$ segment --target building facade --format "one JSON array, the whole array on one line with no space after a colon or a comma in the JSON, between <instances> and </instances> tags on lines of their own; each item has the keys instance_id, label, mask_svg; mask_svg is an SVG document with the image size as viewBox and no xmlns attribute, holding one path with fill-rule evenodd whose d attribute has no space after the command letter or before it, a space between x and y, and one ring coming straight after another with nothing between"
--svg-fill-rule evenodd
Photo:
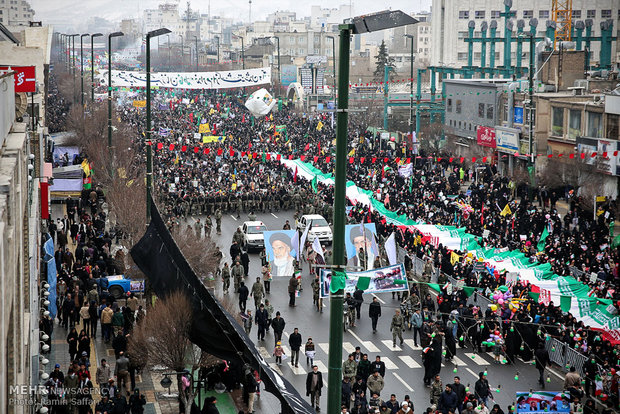
<instances>
[{"instance_id":1,"label":"building facade","mask_svg":"<svg viewBox=\"0 0 620 414\"><path fill-rule=\"evenodd\" d=\"M0 0L0 24L7 26L28 26L31 21L33 20L35 12L27 1L23 0Z\"/></svg>"}]
</instances>

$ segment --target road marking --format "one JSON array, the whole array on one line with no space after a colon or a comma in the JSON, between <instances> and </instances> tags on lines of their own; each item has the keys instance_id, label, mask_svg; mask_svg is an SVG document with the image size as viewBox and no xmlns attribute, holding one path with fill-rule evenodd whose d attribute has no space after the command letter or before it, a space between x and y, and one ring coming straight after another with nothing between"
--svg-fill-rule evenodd
<instances>
[{"instance_id":1,"label":"road marking","mask_svg":"<svg viewBox=\"0 0 620 414\"><path fill-rule=\"evenodd\" d=\"M327 343L318 343L319 347L327 354L329 354L329 344Z\"/></svg>"},{"instance_id":2,"label":"road marking","mask_svg":"<svg viewBox=\"0 0 620 414\"><path fill-rule=\"evenodd\" d=\"M416 346L413 339L404 339L404 343L414 350L422 350L422 347L420 346Z\"/></svg>"},{"instance_id":3,"label":"road marking","mask_svg":"<svg viewBox=\"0 0 620 414\"><path fill-rule=\"evenodd\" d=\"M277 219L279 217L275 215L276 214L271 213L272 216Z\"/></svg>"},{"instance_id":4,"label":"road marking","mask_svg":"<svg viewBox=\"0 0 620 414\"><path fill-rule=\"evenodd\" d=\"M416 362L413 358L407 355L404 356L402 355L398 357L406 364L408 368L421 368L421 365Z\"/></svg>"},{"instance_id":5,"label":"road marking","mask_svg":"<svg viewBox=\"0 0 620 414\"><path fill-rule=\"evenodd\" d=\"M392 370L397 369L398 369L398 366L394 363L387 357L381 357L381 362L382 360L385 364L386 369Z\"/></svg>"},{"instance_id":6,"label":"road marking","mask_svg":"<svg viewBox=\"0 0 620 414\"><path fill-rule=\"evenodd\" d=\"M267 360L271 358L272 356L270 352L264 347L259 347L259 352L264 359Z\"/></svg>"},{"instance_id":7,"label":"road marking","mask_svg":"<svg viewBox=\"0 0 620 414\"><path fill-rule=\"evenodd\" d=\"M305 375L306 373L306 371L302 366L296 367L292 365L290 366L292 371L295 375Z\"/></svg>"},{"instance_id":8,"label":"road marking","mask_svg":"<svg viewBox=\"0 0 620 414\"><path fill-rule=\"evenodd\" d=\"M290 357L292 355L290 351L287 346L283 345L281 345L282 349L283 349L284 353Z\"/></svg>"},{"instance_id":9,"label":"road marking","mask_svg":"<svg viewBox=\"0 0 620 414\"><path fill-rule=\"evenodd\" d=\"M474 361L475 364L483 366L486 365L490 365L490 363L483 358L481 354L469 353L465 353L466 356L473 361ZM475 358L472 357L475 356Z\"/></svg>"},{"instance_id":10,"label":"road marking","mask_svg":"<svg viewBox=\"0 0 620 414\"><path fill-rule=\"evenodd\" d=\"M319 371L325 374L327 374L323 376L323 381L325 385L326 387L327 385L327 381L326 376L327 378L328 369L326 365L325 367L325 364L318 360L314 360L314 365L316 365L317 366Z\"/></svg>"},{"instance_id":11,"label":"road marking","mask_svg":"<svg viewBox=\"0 0 620 414\"><path fill-rule=\"evenodd\" d=\"M371 342L373 341L364 341L353 332L353 331L349 330L348 332L363 346L370 352L375 353L380 352L380 349Z\"/></svg>"},{"instance_id":12,"label":"road marking","mask_svg":"<svg viewBox=\"0 0 620 414\"><path fill-rule=\"evenodd\" d=\"M229 216L234 220L237 221L237 218L232 215Z\"/></svg>"},{"instance_id":13,"label":"road marking","mask_svg":"<svg viewBox=\"0 0 620 414\"><path fill-rule=\"evenodd\" d=\"M374 294L371 295L376 298L377 298L380 303L385 304L386 302Z\"/></svg>"},{"instance_id":14,"label":"road marking","mask_svg":"<svg viewBox=\"0 0 620 414\"><path fill-rule=\"evenodd\" d=\"M355 347L349 342L343 342L343 349L349 354L356 352L355 351Z\"/></svg>"},{"instance_id":15,"label":"road marking","mask_svg":"<svg viewBox=\"0 0 620 414\"><path fill-rule=\"evenodd\" d=\"M270 362L269 365L271 368L282 376L284 376L283 372L282 371L278 365L274 362Z\"/></svg>"},{"instance_id":16,"label":"road marking","mask_svg":"<svg viewBox=\"0 0 620 414\"><path fill-rule=\"evenodd\" d=\"M406 388L408 390L411 392L413 392L413 390L408 383L407 383L396 373L394 373L395 378L401 382Z\"/></svg>"},{"instance_id":17,"label":"road marking","mask_svg":"<svg viewBox=\"0 0 620 414\"><path fill-rule=\"evenodd\" d=\"M548 369L546 371L551 373L561 380L565 379L565 377L561 375L556 372L554 371L556 370Z\"/></svg>"},{"instance_id":18,"label":"road marking","mask_svg":"<svg viewBox=\"0 0 620 414\"><path fill-rule=\"evenodd\" d=\"M477 374L471 369L467 367L466 370L473 376L475 377L473 378L479 378L479 375Z\"/></svg>"},{"instance_id":19,"label":"road marking","mask_svg":"<svg viewBox=\"0 0 620 414\"><path fill-rule=\"evenodd\" d=\"M393 341L389 340L382 340L381 342L389 349L393 351L402 351L402 350L399 345L393 346L391 345L393 345Z\"/></svg>"},{"instance_id":20,"label":"road marking","mask_svg":"<svg viewBox=\"0 0 620 414\"><path fill-rule=\"evenodd\" d=\"M455 366L459 366L463 367L467 365L466 363L457 357L455 356L453 356L453 363Z\"/></svg>"}]
</instances>

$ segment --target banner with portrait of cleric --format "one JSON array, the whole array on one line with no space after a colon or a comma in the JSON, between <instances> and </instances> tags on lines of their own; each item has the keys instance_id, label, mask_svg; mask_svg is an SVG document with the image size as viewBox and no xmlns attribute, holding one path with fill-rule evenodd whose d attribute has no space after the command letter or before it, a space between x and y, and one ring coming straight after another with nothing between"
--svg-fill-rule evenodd
<instances>
[{"instance_id":1,"label":"banner with portrait of cleric","mask_svg":"<svg viewBox=\"0 0 620 414\"><path fill-rule=\"evenodd\" d=\"M289 277L294 274L295 269L294 265L294 261L297 256L296 245L294 238L298 236L296 230L279 230L277 231L267 231L263 232L265 249L268 262L270 266L272 276L277 277Z\"/></svg>"},{"instance_id":2,"label":"banner with portrait of cleric","mask_svg":"<svg viewBox=\"0 0 620 414\"><path fill-rule=\"evenodd\" d=\"M369 270L374 268L375 260L379 255L379 251L376 239L376 227L374 223L362 223L346 225L345 230L345 244L347 256L347 267L351 267L351 270ZM354 268L362 268L360 269L352 269Z\"/></svg>"}]
</instances>

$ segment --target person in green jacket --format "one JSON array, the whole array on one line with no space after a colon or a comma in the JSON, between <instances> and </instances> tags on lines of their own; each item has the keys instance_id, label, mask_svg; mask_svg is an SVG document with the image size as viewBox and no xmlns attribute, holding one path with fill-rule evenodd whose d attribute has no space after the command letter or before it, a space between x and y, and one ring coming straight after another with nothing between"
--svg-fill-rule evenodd
<instances>
[{"instance_id":1,"label":"person in green jacket","mask_svg":"<svg viewBox=\"0 0 620 414\"><path fill-rule=\"evenodd\" d=\"M117 308L112 318L112 323L114 334L114 336L118 335L118 333L123 331L124 323L124 318L123 314L120 310L120 308Z\"/></svg>"}]
</instances>

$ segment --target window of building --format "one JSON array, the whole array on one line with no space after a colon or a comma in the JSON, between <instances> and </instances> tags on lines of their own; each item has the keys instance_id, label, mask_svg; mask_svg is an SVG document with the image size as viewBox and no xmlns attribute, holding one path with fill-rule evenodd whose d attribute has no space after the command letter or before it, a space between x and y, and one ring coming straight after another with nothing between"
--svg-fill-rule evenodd
<instances>
[{"instance_id":1,"label":"window of building","mask_svg":"<svg viewBox=\"0 0 620 414\"><path fill-rule=\"evenodd\" d=\"M601 18L604 19L608 19L612 17L612 10L610 9L604 9L606 10L601 10Z\"/></svg>"},{"instance_id":2,"label":"window of building","mask_svg":"<svg viewBox=\"0 0 620 414\"><path fill-rule=\"evenodd\" d=\"M487 119L491 119L492 120L494 116L494 106L491 104L487 104Z\"/></svg>"},{"instance_id":3,"label":"window of building","mask_svg":"<svg viewBox=\"0 0 620 414\"><path fill-rule=\"evenodd\" d=\"M447 100L447 110L448 112L452 112L452 100L453 99L449 98Z\"/></svg>"},{"instance_id":4,"label":"window of building","mask_svg":"<svg viewBox=\"0 0 620 414\"><path fill-rule=\"evenodd\" d=\"M474 52L474 60L479 61L481 58L481 52Z\"/></svg>"},{"instance_id":5,"label":"window of building","mask_svg":"<svg viewBox=\"0 0 620 414\"><path fill-rule=\"evenodd\" d=\"M618 9L618 19L620 19L620 9Z\"/></svg>"},{"instance_id":6,"label":"window of building","mask_svg":"<svg viewBox=\"0 0 620 414\"><path fill-rule=\"evenodd\" d=\"M596 10L587 10L587 11L586 15L588 19L592 19L596 18Z\"/></svg>"},{"instance_id":7,"label":"window of building","mask_svg":"<svg viewBox=\"0 0 620 414\"><path fill-rule=\"evenodd\" d=\"M458 55L458 60L461 61L465 61L467 58L467 52L459 52Z\"/></svg>"},{"instance_id":8,"label":"window of building","mask_svg":"<svg viewBox=\"0 0 620 414\"><path fill-rule=\"evenodd\" d=\"M539 19L548 19L550 14L549 15L549 10L539 10Z\"/></svg>"},{"instance_id":9,"label":"window of building","mask_svg":"<svg viewBox=\"0 0 620 414\"><path fill-rule=\"evenodd\" d=\"M299 37L298 40L298 44L304 44L305 42L305 38L303 37Z\"/></svg>"},{"instance_id":10,"label":"window of building","mask_svg":"<svg viewBox=\"0 0 620 414\"><path fill-rule=\"evenodd\" d=\"M564 134L564 108L552 107L552 135L562 137Z\"/></svg>"},{"instance_id":11,"label":"window of building","mask_svg":"<svg viewBox=\"0 0 620 414\"><path fill-rule=\"evenodd\" d=\"M569 110L569 120L568 139L575 140L579 136L581 136L581 110Z\"/></svg>"},{"instance_id":12,"label":"window of building","mask_svg":"<svg viewBox=\"0 0 620 414\"><path fill-rule=\"evenodd\" d=\"M463 39L467 37L468 36L468 32L466 31L459 31L458 34L458 39Z\"/></svg>"},{"instance_id":13,"label":"window of building","mask_svg":"<svg viewBox=\"0 0 620 414\"><path fill-rule=\"evenodd\" d=\"M620 115L614 114L607 114L606 131L607 135L605 136L609 139L617 140L620 139Z\"/></svg>"},{"instance_id":14,"label":"window of building","mask_svg":"<svg viewBox=\"0 0 620 414\"><path fill-rule=\"evenodd\" d=\"M580 19L581 17L581 10L572 10L572 19Z\"/></svg>"},{"instance_id":15,"label":"window of building","mask_svg":"<svg viewBox=\"0 0 620 414\"><path fill-rule=\"evenodd\" d=\"M492 11L491 12L491 18L493 19L497 19L501 17L500 14L501 12L498 10L494 10Z\"/></svg>"},{"instance_id":16,"label":"window of building","mask_svg":"<svg viewBox=\"0 0 620 414\"><path fill-rule=\"evenodd\" d=\"M459 19L469 19L469 11L459 11Z\"/></svg>"},{"instance_id":17,"label":"window of building","mask_svg":"<svg viewBox=\"0 0 620 414\"><path fill-rule=\"evenodd\" d=\"M602 114L593 112L587 112L588 116L587 136L594 138L602 138L603 136Z\"/></svg>"},{"instance_id":18,"label":"window of building","mask_svg":"<svg viewBox=\"0 0 620 414\"><path fill-rule=\"evenodd\" d=\"M483 103L479 103L478 106L478 117L480 118L484 118L485 108L485 104Z\"/></svg>"},{"instance_id":19,"label":"window of building","mask_svg":"<svg viewBox=\"0 0 620 414\"><path fill-rule=\"evenodd\" d=\"M480 11L475 11L475 19L484 19L486 14L484 10Z\"/></svg>"},{"instance_id":20,"label":"window of building","mask_svg":"<svg viewBox=\"0 0 620 414\"><path fill-rule=\"evenodd\" d=\"M461 113L461 107L462 103L461 100L456 100L456 108L455 112L459 114Z\"/></svg>"},{"instance_id":21,"label":"window of building","mask_svg":"<svg viewBox=\"0 0 620 414\"><path fill-rule=\"evenodd\" d=\"M524 10L523 13L523 18L525 18L529 19L533 18L533 10Z\"/></svg>"}]
</instances>

